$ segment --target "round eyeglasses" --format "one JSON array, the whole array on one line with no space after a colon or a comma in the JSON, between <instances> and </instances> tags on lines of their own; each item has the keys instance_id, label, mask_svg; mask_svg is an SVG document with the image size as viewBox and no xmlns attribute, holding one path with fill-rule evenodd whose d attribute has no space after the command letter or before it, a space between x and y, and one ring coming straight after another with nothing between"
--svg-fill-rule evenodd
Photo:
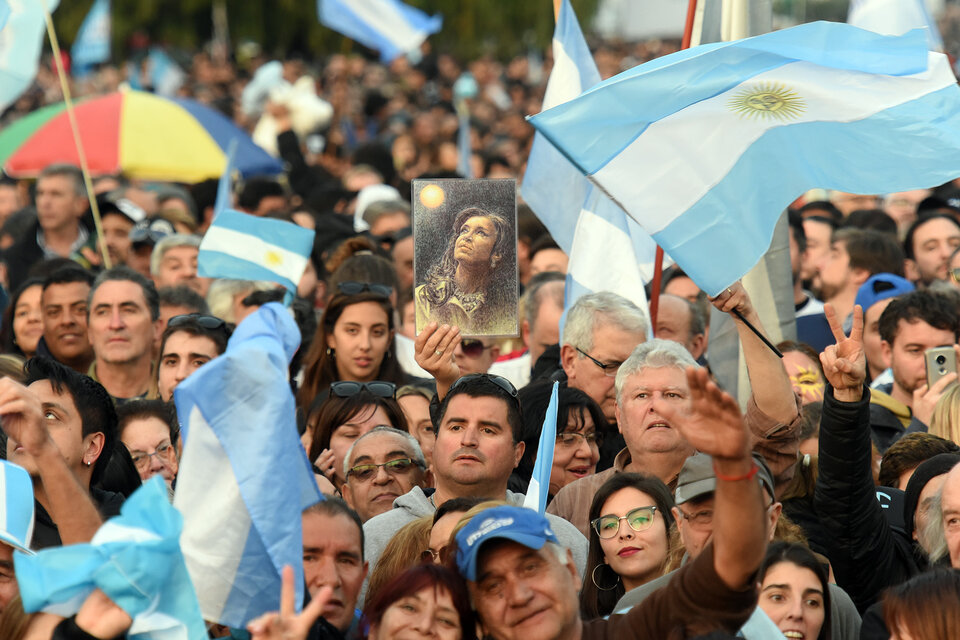
<instances>
[{"instance_id":1,"label":"round eyeglasses","mask_svg":"<svg viewBox=\"0 0 960 640\"><path fill-rule=\"evenodd\" d=\"M621 521L625 520L632 530L638 532L648 529L653 523L655 518L656 506L649 506L633 509L624 516L617 516L612 514L604 515L592 521L591 524L599 537L603 539L613 538L618 534Z\"/></svg>"}]
</instances>

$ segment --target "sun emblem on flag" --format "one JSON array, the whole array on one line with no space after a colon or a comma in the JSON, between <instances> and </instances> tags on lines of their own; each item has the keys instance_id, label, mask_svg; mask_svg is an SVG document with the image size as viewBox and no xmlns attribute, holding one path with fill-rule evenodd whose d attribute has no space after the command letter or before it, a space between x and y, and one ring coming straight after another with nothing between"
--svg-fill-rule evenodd
<instances>
[{"instance_id":1,"label":"sun emblem on flag","mask_svg":"<svg viewBox=\"0 0 960 640\"><path fill-rule=\"evenodd\" d=\"M266 264L272 267L276 267L280 266L283 262L282 256L276 251L269 250L265 253L264 258Z\"/></svg>"},{"instance_id":2,"label":"sun emblem on flag","mask_svg":"<svg viewBox=\"0 0 960 640\"><path fill-rule=\"evenodd\" d=\"M793 90L781 84L768 82L754 85L741 89L730 99L728 106L739 115L750 118L775 119L783 121L796 119L804 112L806 105L805 101Z\"/></svg>"}]
</instances>

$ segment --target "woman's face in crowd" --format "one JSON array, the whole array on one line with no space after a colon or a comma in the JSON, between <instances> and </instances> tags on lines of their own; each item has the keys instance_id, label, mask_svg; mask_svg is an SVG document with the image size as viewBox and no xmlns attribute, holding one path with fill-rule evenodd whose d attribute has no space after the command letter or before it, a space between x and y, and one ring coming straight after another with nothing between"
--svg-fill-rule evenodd
<instances>
[{"instance_id":1,"label":"woman's face in crowd","mask_svg":"<svg viewBox=\"0 0 960 640\"><path fill-rule=\"evenodd\" d=\"M391 342L393 333L389 328L389 320L386 312L377 302L367 301L346 306L335 324L332 332L327 337L327 346L335 350L334 356L339 380L345 380L365 382L377 379L383 361Z\"/></svg>"},{"instance_id":2,"label":"woman's face in crowd","mask_svg":"<svg viewBox=\"0 0 960 640\"><path fill-rule=\"evenodd\" d=\"M667 556L668 546L666 527L662 514L657 511L651 513L649 509L640 512L634 511L640 508L656 506L654 498L637 489L628 487L614 493L605 501L600 514L624 517L630 514L630 520L619 520L618 529L612 537L599 539L605 562L620 576L625 588L629 590L657 576ZM637 531L631 526L630 522L643 530ZM591 535L598 535L595 529Z\"/></svg>"},{"instance_id":3,"label":"woman's face in crowd","mask_svg":"<svg viewBox=\"0 0 960 640\"><path fill-rule=\"evenodd\" d=\"M454 251L454 259L460 263L475 266L489 266L492 252L497 239L496 227L490 219L482 216L474 216L464 221L459 230Z\"/></svg>"},{"instance_id":4,"label":"woman's face in crowd","mask_svg":"<svg viewBox=\"0 0 960 640\"><path fill-rule=\"evenodd\" d=\"M596 438L596 429L590 413L581 409L571 409L566 429L557 436L550 480L550 492L554 494L569 483L596 472L596 465L599 460L599 450Z\"/></svg>"},{"instance_id":5,"label":"woman's face in crowd","mask_svg":"<svg viewBox=\"0 0 960 640\"><path fill-rule=\"evenodd\" d=\"M343 464L349 449L356 440L376 427L381 426L393 427L390 420L383 408L375 405L367 405L345 423L335 427L331 434L329 449L333 451L335 458L335 464L334 469L337 478L341 484L345 479L343 472Z\"/></svg>"},{"instance_id":6,"label":"woman's face in crowd","mask_svg":"<svg viewBox=\"0 0 960 640\"><path fill-rule=\"evenodd\" d=\"M794 638L804 640L815 640L819 634L825 618L823 587L817 575L811 570L788 561L784 561L774 565L768 569L761 585L759 606L788 638Z\"/></svg>"},{"instance_id":7,"label":"woman's face in crowd","mask_svg":"<svg viewBox=\"0 0 960 640\"><path fill-rule=\"evenodd\" d=\"M43 320L41 310L41 301L42 285L36 285L26 288L18 299L13 315L13 332L17 344L26 355L31 355L35 353L38 342L43 333Z\"/></svg>"},{"instance_id":8,"label":"woman's face in crowd","mask_svg":"<svg viewBox=\"0 0 960 640\"><path fill-rule=\"evenodd\" d=\"M156 416L131 420L123 429L121 439L130 452L142 481L145 481L159 473L169 485L179 472L175 446L171 441L169 427Z\"/></svg>"},{"instance_id":9,"label":"woman's face in crowd","mask_svg":"<svg viewBox=\"0 0 960 640\"><path fill-rule=\"evenodd\" d=\"M371 625L369 640L409 640L430 637L440 640L459 640L462 636L459 615L448 592L441 587L428 586L413 594L401 598L387 608L378 624Z\"/></svg>"},{"instance_id":10,"label":"woman's face in crowd","mask_svg":"<svg viewBox=\"0 0 960 640\"><path fill-rule=\"evenodd\" d=\"M795 392L799 395L803 404L823 401L825 382L820 372L819 366L804 353L796 351L788 351L783 354L783 362Z\"/></svg>"}]
</instances>

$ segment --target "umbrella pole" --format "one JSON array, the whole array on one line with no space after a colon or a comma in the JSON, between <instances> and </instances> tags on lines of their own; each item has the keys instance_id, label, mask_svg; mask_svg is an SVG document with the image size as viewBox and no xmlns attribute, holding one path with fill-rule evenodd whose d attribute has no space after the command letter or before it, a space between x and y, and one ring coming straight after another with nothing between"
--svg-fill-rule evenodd
<instances>
[{"instance_id":1,"label":"umbrella pole","mask_svg":"<svg viewBox=\"0 0 960 640\"><path fill-rule=\"evenodd\" d=\"M46 0L41 0L45 16L47 31L49 37L65 103L66 110L80 161L82 173L88 198L93 216L98 240L97 244L100 249L104 267L108 269L112 267L109 255L105 248L104 236L99 209L96 200L87 161L74 111L71 95L64 69L59 44L55 32L51 14L48 9Z\"/></svg>"}]
</instances>

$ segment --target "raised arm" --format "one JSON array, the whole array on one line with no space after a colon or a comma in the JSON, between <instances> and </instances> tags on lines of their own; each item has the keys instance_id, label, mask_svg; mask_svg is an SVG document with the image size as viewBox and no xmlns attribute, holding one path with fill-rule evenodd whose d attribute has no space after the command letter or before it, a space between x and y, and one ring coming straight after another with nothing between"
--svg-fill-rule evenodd
<instances>
[{"instance_id":1,"label":"raised arm","mask_svg":"<svg viewBox=\"0 0 960 640\"><path fill-rule=\"evenodd\" d=\"M454 350L462 340L459 327L447 325L438 326L436 322L430 321L417 336L415 342L415 359L418 365L435 378L437 387L437 400L441 401L447 393L450 387L460 376L460 370L454 358Z\"/></svg>"}]
</instances>

